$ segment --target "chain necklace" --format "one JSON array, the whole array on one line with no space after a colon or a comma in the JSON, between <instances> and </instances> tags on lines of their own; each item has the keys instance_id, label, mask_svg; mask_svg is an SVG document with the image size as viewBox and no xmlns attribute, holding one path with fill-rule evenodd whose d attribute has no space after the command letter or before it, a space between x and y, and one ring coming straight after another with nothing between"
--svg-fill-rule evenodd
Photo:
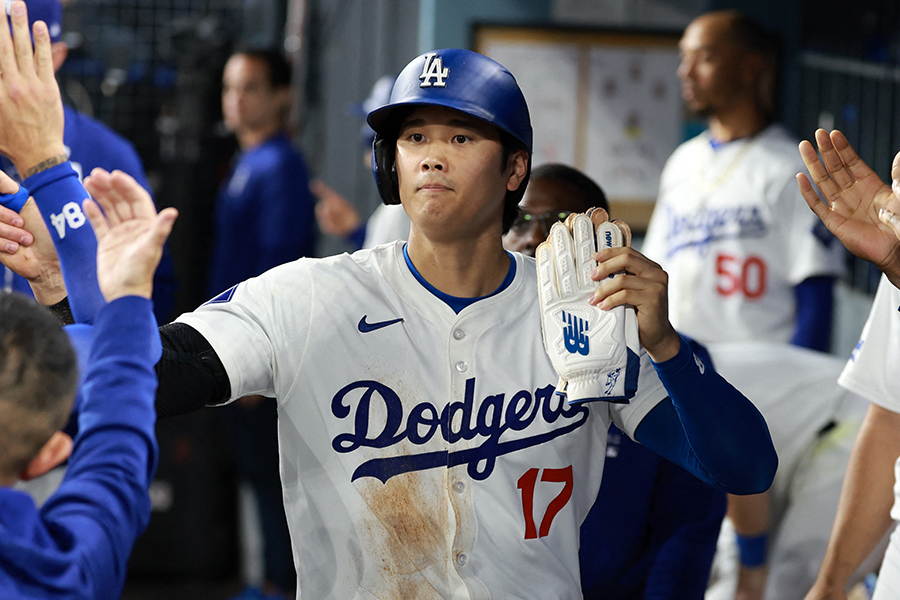
<instances>
[{"instance_id":1,"label":"chain necklace","mask_svg":"<svg viewBox=\"0 0 900 600\"><path fill-rule=\"evenodd\" d=\"M704 173L704 162L702 161L698 164L697 175L703 192L708 194L713 192L728 180L740 165L747 154L756 141L756 135L752 135L746 142L743 147L739 149L731 160L726 166L715 178L707 177ZM712 149L714 153L718 150Z\"/></svg>"}]
</instances>

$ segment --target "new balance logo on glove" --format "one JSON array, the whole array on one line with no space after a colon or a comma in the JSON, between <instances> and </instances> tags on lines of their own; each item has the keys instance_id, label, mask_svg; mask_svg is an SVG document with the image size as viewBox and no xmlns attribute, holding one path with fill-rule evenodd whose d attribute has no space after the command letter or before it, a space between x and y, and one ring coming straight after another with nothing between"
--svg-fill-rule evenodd
<instances>
[{"instance_id":1,"label":"new balance logo on glove","mask_svg":"<svg viewBox=\"0 0 900 600\"><path fill-rule=\"evenodd\" d=\"M633 307L619 306L606 311L587 303L599 284L590 277L597 263L593 256L598 248L620 247L625 245L622 229L608 221L602 222L595 228L591 217L580 214L571 216L565 223L555 223L551 230L549 238L537 248L536 257L544 346L560 379L557 391L564 390L570 404L598 400L626 403L636 393L640 364L640 349L636 314Z\"/></svg>"}]
</instances>

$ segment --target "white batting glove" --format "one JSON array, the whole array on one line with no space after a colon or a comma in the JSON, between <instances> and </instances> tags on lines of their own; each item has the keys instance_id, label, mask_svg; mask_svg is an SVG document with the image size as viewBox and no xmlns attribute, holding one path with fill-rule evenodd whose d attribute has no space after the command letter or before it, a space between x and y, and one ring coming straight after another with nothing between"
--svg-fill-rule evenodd
<instances>
[{"instance_id":1,"label":"white batting glove","mask_svg":"<svg viewBox=\"0 0 900 600\"><path fill-rule=\"evenodd\" d=\"M587 303L599 284L589 277L597 263L593 256L597 249L624 246L622 229L609 221L598 225L596 231L589 215L579 214L569 224L554 223L547 241L537 247L536 258L544 347L561 381L556 391L567 394L569 404L597 400L625 403L636 393L640 365L638 327L634 307L620 306L606 311Z\"/></svg>"}]
</instances>

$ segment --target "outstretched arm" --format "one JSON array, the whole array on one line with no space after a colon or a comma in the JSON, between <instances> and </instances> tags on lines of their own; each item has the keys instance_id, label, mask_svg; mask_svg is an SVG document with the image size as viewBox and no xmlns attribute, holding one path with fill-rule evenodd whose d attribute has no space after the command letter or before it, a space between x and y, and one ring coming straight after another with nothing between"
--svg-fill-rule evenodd
<instances>
[{"instance_id":1,"label":"outstretched arm","mask_svg":"<svg viewBox=\"0 0 900 600\"><path fill-rule=\"evenodd\" d=\"M804 174L798 174L797 178L801 193L809 206L828 228L854 255L874 263L896 286L900 287L900 240L890 224L893 215L881 213L889 206L900 210L900 201L892 191L858 155L841 132L836 130L829 134L819 128L814 136L822 157L820 161L811 143L807 141L800 142L799 150L812 179L825 199L824 204L818 197L809 178ZM900 154L894 159L894 172L900 177Z\"/></svg>"},{"instance_id":2,"label":"outstretched arm","mask_svg":"<svg viewBox=\"0 0 900 600\"><path fill-rule=\"evenodd\" d=\"M194 329L182 323L171 323L160 328L163 349L162 358L156 366L159 383L156 406L159 418L175 416L224 402L230 395L229 382L223 366L205 338ZM110 264L115 267L120 244L129 244L131 236L139 230L149 239L163 231L164 224L157 221L174 218L170 209L163 210L157 218L151 197L132 177L120 171L110 173L96 168L85 181L85 186L107 215L104 219L92 202L85 202L85 210L98 234L108 235L107 224L121 223L123 227L111 231L117 238L104 238L98 251L98 265ZM101 277L101 289L106 285ZM129 253L138 253L137 248Z\"/></svg>"}]
</instances>

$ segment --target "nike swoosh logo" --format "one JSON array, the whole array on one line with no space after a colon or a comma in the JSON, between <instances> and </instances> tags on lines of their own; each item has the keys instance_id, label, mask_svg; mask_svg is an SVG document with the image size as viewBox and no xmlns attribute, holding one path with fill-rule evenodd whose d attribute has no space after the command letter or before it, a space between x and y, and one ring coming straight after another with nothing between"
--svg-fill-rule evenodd
<instances>
[{"instance_id":1,"label":"nike swoosh logo","mask_svg":"<svg viewBox=\"0 0 900 600\"><path fill-rule=\"evenodd\" d=\"M366 333L374 331L393 324L403 322L403 318L399 318L391 320L372 323L366 322L367 315L364 315L360 320L358 324L358 330L362 333Z\"/></svg>"}]
</instances>

